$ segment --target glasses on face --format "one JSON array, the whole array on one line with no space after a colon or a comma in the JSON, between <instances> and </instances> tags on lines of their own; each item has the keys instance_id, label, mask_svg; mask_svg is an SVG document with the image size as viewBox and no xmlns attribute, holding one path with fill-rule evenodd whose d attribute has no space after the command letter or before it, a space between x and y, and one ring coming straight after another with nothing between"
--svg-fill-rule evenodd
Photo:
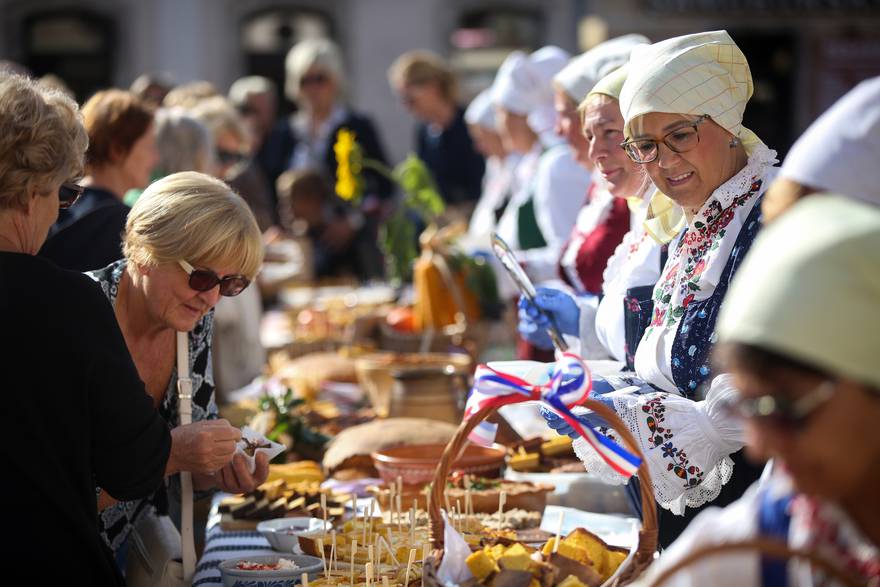
<instances>
[{"instance_id":1,"label":"glasses on face","mask_svg":"<svg viewBox=\"0 0 880 587\"><path fill-rule=\"evenodd\" d=\"M241 275L231 275L220 278L214 271L206 269L196 269L189 262L180 259L178 263L189 276L188 284L194 290L202 292L209 291L219 284L220 288L220 295L228 297L233 297L239 295L243 290L247 288L250 282L247 278Z\"/></svg>"},{"instance_id":2,"label":"glasses on face","mask_svg":"<svg viewBox=\"0 0 880 587\"><path fill-rule=\"evenodd\" d=\"M698 126L711 117L704 114L691 123L670 132L664 136L660 142L664 144L672 151L676 153L683 153L694 149L699 143L699 137ZM637 163L643 164L653 162L659 155L659 142L653 139L632 139L620 144L630 159Z\"/></svg>"},{"instance_id":3,"label":"glasses on face","mask_svg":"<svg viewBox=\"0 0 880 587\"><path fill-rule=\"evenodd\" d=\"M779 429L793 430L802 429L806 424L809 418L821 407L831 400L834 395L836 387L836 382L829 380L825 380L807 394L796 399L790 399L769 395L765 395L753 398L738 398L725 405L728 412L736 416L768 424Z\"/></svg>"},{"instance_id":4,"label":"glasses on face","mask_svg":"<svg viewBox=\"0 0 880 587\"><path fill-rule=\"evenodd\" d=\"M59 209L66 209L73 205L79 198L82 194L85 188L82 186L72 182L65 182L60 187L58 192L59 202Z\"/></svg>"},{"instance_id":5,"label":"glasses on face","mask_svg":"<svg viewBox=\"0 0 880 587\"><path fill-rule=\"evenodd\" d=\"M220 163L224 165L231 165L239 163L245 160L246 156L240 152L221 149L217 149L217 158Z\"/></svg>"},{"instance_id":6,"label":"glasses on face","mask_svg":"<svg viewBox=\"0 0 880 587\"><path fill-rule=\"evenodd\" d=\"M326 83L330 80L329 75L325 73L314 73L305 75L300 78L300 86L303 87L311 85L322 85Z\"/></svg>"}]
</instances>

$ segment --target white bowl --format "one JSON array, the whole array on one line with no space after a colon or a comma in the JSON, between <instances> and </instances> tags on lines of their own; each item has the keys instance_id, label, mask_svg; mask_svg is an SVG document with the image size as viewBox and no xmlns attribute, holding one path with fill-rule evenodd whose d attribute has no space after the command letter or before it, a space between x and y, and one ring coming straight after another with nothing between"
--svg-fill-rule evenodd
<instances>
[{"instance_id":1,"label":"white bowl","mask_svg":"<svg viewBox=\"0 0 880 587\"><path fill-rule=\"evenodd\" d=\"M316 557L306 555L288 554L256 556L233 559L222 562L219 566L224 587L258 586L263 587L290 587L300 581L303 573L307 573L310 579L320 574L323 569L322 561ZM236 569L237 564L242 561L269 564L275 564L282 558L293 561L299 568L293 569L256 571Z\"/></svg>"},{"instance_id":2,"label":"white bowl","mask_svg":"<svg viewBox=\"0 0 880 587\"><path fill-rule=\"evenodd\" d=\"M329 533L333 528L329 521L325 523L322 519L310 517L289 517L275 519L261 522L257 525L257 529L268 541L275 550L286 553L291 553L298 544L298 536L308 536L324 532Z\"/></svg>"}]
</instances>

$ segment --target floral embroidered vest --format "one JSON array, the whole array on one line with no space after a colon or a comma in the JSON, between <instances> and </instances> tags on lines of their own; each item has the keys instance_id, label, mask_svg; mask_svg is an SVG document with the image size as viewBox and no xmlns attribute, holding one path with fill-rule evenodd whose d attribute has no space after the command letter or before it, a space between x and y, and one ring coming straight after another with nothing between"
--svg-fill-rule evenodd
<instances>
[{"instance_id":1,"label":"floral embroidered vest","mask_svg":"<svg viewBox=\"0 0 880 587\"><path fill-rule=\"evenodd\" d=\"M686 397L692 398L698 387L705 381L713 376L710 360L711 350L717 338L715 326L722 302L727 292L731 280L750 248L762 224L761 203L764 195L760 195L744 223L726 263L719 282L711 296L703 300L695 301L692 293L683 299L682 306L672 311L681 311L680 319L672 350L672 373L674 381L680 392ZM715 223L714 230L723 225L725 218L732 217L733 213L729 207L723 214L720 222ZM748 195L752 195L761 189L762 182L758 180ZM692 233L686 233L679 242L688 237ZM695 266L699 269L699 260Z\"/></svg>"}]
</instances>

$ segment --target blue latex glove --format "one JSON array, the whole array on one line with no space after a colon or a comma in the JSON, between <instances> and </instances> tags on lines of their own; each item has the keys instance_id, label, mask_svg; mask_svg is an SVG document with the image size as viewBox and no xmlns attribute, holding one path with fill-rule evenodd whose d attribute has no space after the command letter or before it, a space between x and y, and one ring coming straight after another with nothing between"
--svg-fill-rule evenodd
<instances>
[{"instance_id":1,"label":"blue latex glove","mask_svg":"<svg viewBox=\"0 0 880 587\"><path fill-rule=\"evenodd\" d=\"M553 349L553 344L545 326L539 325L538 320L543 318L535 307L526 298L520 297L518 315L519 320L517 329L522 338L531 344L531 345L540 349L549 350Z\"/></svg>"},{"instance_id":2,"label":"blue latex glove","mask_svg":"<svg viewBox=\"0 0 880 587\"><path fill-rule=\"evenodd\" d=\"M541 410L541 414L550 428L554 430L561 435L566 435L574 439L579 438L579 434L560 416L554 411L542 405ZM602 417L591 411L584 414L576 414L576 418L583 424L597 428L609 426ZM610 399L606 400L599 395L591 393L589 398L603 402L609 407L613 409L613 403Z\"/></svg>"},{"instance_id":3,"label":"blue latex glove","mask_svg":"<svg viewBox=\"0 0 880 587\"><path fill-rule=\"evenodd\" d=\"M518 330L525 339L535 346L547 349L552 348L552 343L546 331L553 322L561 333L575 336L579 335L580 310L573 298L565 292L553 288L538 287L534 305L522 296L519 301L519 321Z\"/></svg>"}]
</instances>

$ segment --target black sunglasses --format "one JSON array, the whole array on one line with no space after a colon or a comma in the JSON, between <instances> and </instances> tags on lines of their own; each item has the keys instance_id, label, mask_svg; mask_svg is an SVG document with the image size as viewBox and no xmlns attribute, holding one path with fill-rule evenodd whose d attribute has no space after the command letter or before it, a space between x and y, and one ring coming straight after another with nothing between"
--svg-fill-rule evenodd
<instances>
[{"instance_id":1,"label":"black sunglasses","mask_svg":"<svg viewBox=\"0 0 880 587\"><path fill-rule=\"evenodd\" d=\"M188 284L194 290L202 292L209 291L219 284L220 288L220 295L228 297L233 297L238 295L248 287L250 280L241 275L231 275L220 278L214 271L206 269L196 269L189 262L180 259L178 263L189 276Z\"/></svg>"},{"instance_id":2,"label":"black sunglasses","mask_svg":"<svg viewBox=\"0 0 880 587\"><path fill-rule=\"evenodd\" d=\"M58 192L59 202L59 209L66 209L72 206L77 201L84 191L84 186L71 182L65 182L60 187Z\"/></svg>"},{"instance_id":3,"label":"black sunglasses","mask_svg":"<svg viewBox=\"0 0 880 587\"><path fill-rule=\"evenodd\" d=\"M316 74L305 75L300 78L300 86L303 87L309 85L320 85L328 82L330 79L329 75L322 73L314 73Z\"/></svg>"}]
</instances>

